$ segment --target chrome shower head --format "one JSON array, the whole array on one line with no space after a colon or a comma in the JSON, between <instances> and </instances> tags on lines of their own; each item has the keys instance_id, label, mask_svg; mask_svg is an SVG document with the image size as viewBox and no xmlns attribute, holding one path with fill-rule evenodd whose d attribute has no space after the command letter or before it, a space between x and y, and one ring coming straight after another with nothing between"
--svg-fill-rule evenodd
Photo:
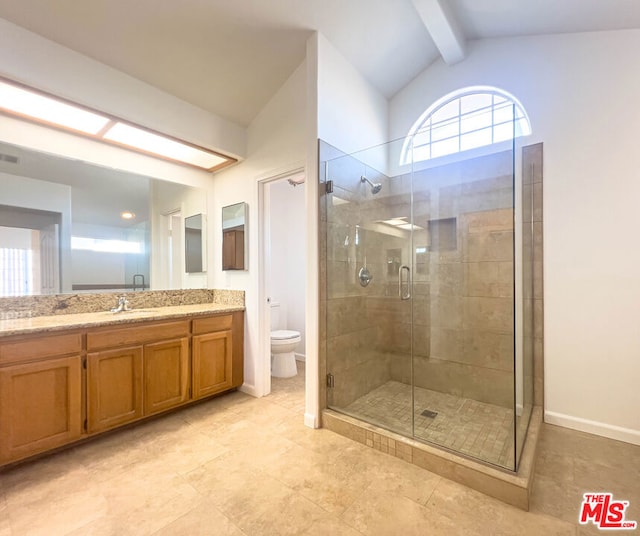
<instances>
[{"instance_id":1,"label":"chrome shower head","mask_svg":"<svg viewBox=\"0 0 640 536\"><path fill-rule=\"evenodd\" d=\"M380 183L372 183L370 180L363 176L361 176L361 182L365 182L369 184L371 187L371 191L374 195L378 193L379 193L382 188L382 184Z\"/></svg>"}]
</instances>

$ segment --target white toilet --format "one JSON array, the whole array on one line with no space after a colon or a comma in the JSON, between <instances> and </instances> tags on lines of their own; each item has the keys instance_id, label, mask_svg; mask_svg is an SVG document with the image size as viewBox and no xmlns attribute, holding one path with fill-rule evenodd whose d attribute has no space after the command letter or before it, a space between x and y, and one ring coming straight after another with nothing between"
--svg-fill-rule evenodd
<instances>
[{"instance_id":1,"label":"white toilet","mask_svg":"<svg viewBox=\"0 0 640 536\"><path fill-rule=\"evenodd\" d=\"M301 339L300 332L291 330L281 329L281 308L279 302L271 301L271 375L280 378L289 378L297 375L297 369L294 351Z\"/></svg>"}]
</instances>

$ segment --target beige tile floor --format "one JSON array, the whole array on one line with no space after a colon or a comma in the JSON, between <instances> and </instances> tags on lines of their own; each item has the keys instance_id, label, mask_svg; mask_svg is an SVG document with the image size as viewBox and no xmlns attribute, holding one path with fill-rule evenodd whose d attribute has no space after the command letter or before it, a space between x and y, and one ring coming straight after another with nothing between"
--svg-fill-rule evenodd
<instances>
[{"instance_id":1,"label":"beige tile floor","mask_svg":"<svg viewBox=\"0 0 640 536\"><path fill-rule=\"evenodd\" d=\"M599 533L596 529L576 524L581 495L585 491L612 491L615 497L631 501L626 518L640 521L640 448L552 426L543 426L531 512L525 512L326 430L312 430L303 426L303 372L292 380L274 380L272 395L258 399L236 392L45 458L0 473L0 536L56 535L277 535L286 534L323 535L582 535Z\"/></svg>"}]
</instances>

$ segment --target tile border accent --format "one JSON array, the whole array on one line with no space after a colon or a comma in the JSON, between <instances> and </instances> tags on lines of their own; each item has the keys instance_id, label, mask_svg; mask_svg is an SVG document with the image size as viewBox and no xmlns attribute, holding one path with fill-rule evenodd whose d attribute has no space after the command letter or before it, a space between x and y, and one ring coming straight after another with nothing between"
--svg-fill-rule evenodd
<instances>
[{"instance_id":1,"label":"tile border accent","mask_svg":"<svg viewBox=\"0 0 640 536\"><path fill-rule=\"evenodd\" d=\"M329 409L322 411L322 426L353 440L401 459L407 462L469 487L524 510L528 512L534 474L535 456L542 420L542 408L536 405L533 410L518 473L510 473L402 436Z\"/></svg>"}]
</instances>

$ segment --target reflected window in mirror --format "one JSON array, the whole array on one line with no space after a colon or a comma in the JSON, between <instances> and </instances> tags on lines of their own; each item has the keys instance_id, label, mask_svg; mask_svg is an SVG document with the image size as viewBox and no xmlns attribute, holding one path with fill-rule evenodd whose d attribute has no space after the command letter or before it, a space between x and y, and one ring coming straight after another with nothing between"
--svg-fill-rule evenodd
<instances>
[{"instance_id":1,"label":"reflected window in mirror","mask_svg":"<svg viewBox=\"0 0 640 536\"><path fill-rule=\"evenodd\" d=\"M60 247L60 238L59 234L61 215L55 212L41 211L9 206L0 205L0 296L16 296L58 293L60 289L59 255Z\"/></svg>"},{"instance_id":2,"label":"reflected window in mirror","mask_svg":"<svg viewBox=\"0 0 640 536\"><path fill-rule=\"evenodd\" d=\"M222 212L222 231L223 235L222 252L222 270L245 270L247 267L247 242L246 238L247 234L247 203L238 203L230 206L223 207Z\"/></svg>"}]
</instances>

